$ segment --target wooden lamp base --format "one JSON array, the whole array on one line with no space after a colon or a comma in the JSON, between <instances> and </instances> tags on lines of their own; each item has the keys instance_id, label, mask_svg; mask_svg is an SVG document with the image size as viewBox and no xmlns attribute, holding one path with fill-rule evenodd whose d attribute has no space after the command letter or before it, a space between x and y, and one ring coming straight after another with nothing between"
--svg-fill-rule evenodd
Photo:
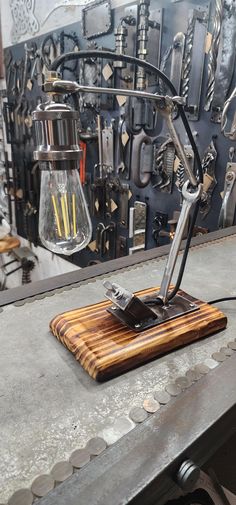
<instances>
[{"instance_id":1,"label":"wooden lamp base","mask_svg":"<svg viewBox=\"0 0 236 505\"><path fill-rule=\"evenodd\" d=\"M227 324L227 318L221 311L205 302L198 300L179 290L179 294L198 305L199 309L138 333L126 327L112 315L105 310L112 305L110 301L107 301L66 312L55 317L50 324L51 331L73 354L90 376L99 381L104 381L131 369L173 349L207 336L225 328ZM157 288L150 288L135 294L140 297L157 293Z\"/></svg>"}]
</instances>

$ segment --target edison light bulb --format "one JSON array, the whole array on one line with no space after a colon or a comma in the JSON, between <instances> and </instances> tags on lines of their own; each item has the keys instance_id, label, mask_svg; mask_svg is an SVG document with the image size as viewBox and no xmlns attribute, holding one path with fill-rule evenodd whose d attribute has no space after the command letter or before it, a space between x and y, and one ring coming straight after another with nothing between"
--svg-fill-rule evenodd
<instances>
[{"instance_id":1,"label":"edison light bulb","mask_svg":"<svg viewBox=\"0 0 236 505\"><path fill-rule=\"evenodd\" d=\"M34 158L39 161L41 172L40 204L39 213L39 235L43 245L53 252L68 255L72 254L86 247L91 240L92 226L78 171L80 157L82 153L78 143L77 123L78 119L78 112L73 110L67 105L59 103L49 102L38 106L37 110L33 114L37 145L37 149L34 153Z\"/></svg>"},{"instance_id":2,"label":"edison light bulb","mask_svg":"<svg viewBox=\"0 0 236 505\"><path fill-rule=\"evenodd\" d=\"M44 246L53 252L68 255L72 254L86 247L91 240L92 226L80 180L78 170L74 169L62 170L57 170L42 170L41 175L41 186L39 216L39 236Z\"/></svg>"}]
</instances>

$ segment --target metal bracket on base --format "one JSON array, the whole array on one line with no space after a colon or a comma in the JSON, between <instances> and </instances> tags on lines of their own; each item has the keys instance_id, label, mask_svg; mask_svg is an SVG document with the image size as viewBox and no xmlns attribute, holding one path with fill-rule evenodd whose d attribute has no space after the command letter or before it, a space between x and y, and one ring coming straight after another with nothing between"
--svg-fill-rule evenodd
<instances>
[{"instance_id":1,"label":"metal bracket on base","mask_svg":"<svg viewBox=\"0 0 236 505\"><path fill-rule=\"evenodd\" d=\"M104 284L107 289L106 297L113 302L113 305L106 310L116 317L123 324L136 332L140 332L159 325L170 320L175 319L188 313L198 310L199 306L181 295L177 295L166 305L161 305L158 303L158 299L152 296L147 296L141 299L123 288L117 284L105 281Z\"/></svg>"}]
</instances>

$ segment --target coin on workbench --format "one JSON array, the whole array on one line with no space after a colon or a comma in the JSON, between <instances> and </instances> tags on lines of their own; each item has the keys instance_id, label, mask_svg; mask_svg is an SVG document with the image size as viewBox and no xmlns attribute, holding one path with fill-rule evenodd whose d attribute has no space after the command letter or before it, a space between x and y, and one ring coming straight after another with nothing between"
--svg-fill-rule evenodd
<instances>
[{"instance_id":1,"label":"coin on workbench","mask_svg":"<svg viewBox=\"0 0 236 505\"><path fill-rule=\"evenodd\" d=\"M171 397L166 391L162 390L158 391L156 391L154 392L154 396L155 400L159 402L161 405L165 405L170 401Z\"/></svg>"},{"instance_id":2,"label":"coin on workbench","mask_svg":"<svg viewBox=\"0 0 236 505\"><path fill-rule=\"evenodd\" d=\"M176 384L183 390L188 388L192 385L192 381L187 377L182 376L178 377L175 381L175 385Z\"/></svg>"},{"instance_id":3,"label":"coin on workbench","mask_svg":"<svg viewBox=\"0 0 236 505\"><path fill-rule=\"evenodd\" d=\"M223 362L226 358L225 354L221 352L215 352L212 354L212 358L219 362Z\"/></svg>"},{"instance_id":4,"label":"coin on workbench","mask_svg":"<svg viewBox=\"0 0 236 505\"><path fill-rule=\"evenodd\" d=\"M17 491L16 491L9 500L8 503L8 505L32 505L34 497L33 496L32 492L28 489L21 489Z\"/></svg>"},{"instance_id":5,"label":"coin on workbench","mask_svg":"<svg viewBox=\"0 0 236 505\"><path fill-rule=\"evenodd\" d=\"M32 296L34 297L31 297L27 299L27 303L33 303L36 299L37 301L37 296Z\"/></svg>"},{"instance_id":6,"label":"coin on workbench","mask_svg":"<svg viewBox=\"0 0 236 505\"><path fill-rule=\"evenodd\" d=\"M133 407L129 413L129 415L130 419L136 423L141 423L148 418L148 414L144 408L140 407Z\"/></svg>"},{"instance_id":7,"label":"coin on workbench","mask_svg":"<svg viewBox=\"0 0 236 505\"><path fill-rule=\"evenodd\" d=\"M160 407L160 405L158 401L157 401L153 398L145 398L143 402L143 408L147 411L145 412L151 413L155 413Z\"/></svg>"},{"instance_id":8,"label":"coin on workbench","mask_svg":"<svg viewBox=\"0 0 236 505\"><path fill-rule=\"evenodd\" d=\"M234 341L230 342L227 344L228 347L234 351L236 350L236 342Z\"/></svg>"},{"instance_id":9,"label":"coin on workbench","mask_svg":"<svg viewBox=\"0 0 236 505\"><path fill-rule=\"evenodd\" d=\"M231 349L228 347L222 347L220 350L220 352L222 352L228 357L232 356L234 353L233 349Z\"/></svg>"},{"instance_id":10,"label":"coin on workbench","mask_svg":"<svg viewBox=\"0 0 236 505\"><path fill-rule=\"evenodd\" d=\"M86 449L76 449L71 455L69 459L74 468L79 468L77 469L81 468L87 464L90 460L90 454L88 450Z\"/></svg>"},{"instance_id":11,"label":"coin on workbench","mask_svg":"<svg viewBox=\"0 0 236 505\"><path fill-rule=\"evenodd\" d=\"M55 295L53 294L55 294L53 290L52 291L48 291L44 294L46 294L46 297L51 297Z\"/></svg>"},{"instance_id":12,"label":"coin on workbench","mask_svg":"<svg viewBox=\"0 0 236 505\"><path fill-rule=\"evenodd\" d=\"M52 476L47 474L45 474L38 476L33 482L31 488L32 493L37 497L43 497L49 493L54 487L55 483L53 478Z\"/></svg>"},{"instance_id":13,"label":"coin on workbench","mask_svg":"<svg viewBox=\"0 0 236 505\"><path fill-rule=\"evenodd\" d=\"M19 307L25 305L26 301L26 299L22 300L20 300L16 301L13 305L16 307Z\"/></svg>"},{"instance_id":14,"label":"coin on workbench","mask_svg":"<svg viewBox=\"0 0 236 505\"><path fill-rule=\"evenodd\" d=\"M210 369L206 364L202 363L199 364L195 366L195 370L202 375L205 375L209 373Z\"/></svg>"},{"instance_id":15,"label":"coin on workbench","mask_svg":"<svg viewBox=\"0 0 236 505\"><path fill-rule=\"evenodd\" d=\"M56 483L60 483L65 481L66 479L72 475L73 471L73 467L71 463L67 461L60 461L54 465L51 471L51 474L56 482Z\"/></svg>"},{"instance_id":16,"label":"coin on workbench","mask_svg":"<svg viewBox=\"0 0 236 505\"><path fill-rule=\"evenodd\" d=\"M43 293L36 295L37 299L37 300L41 300L45 298L46 298L46 294L44 293Z\"/></svg>"},{"instance_id":17,"label":"coin on workbench","mask_svg":"<svg viewBox=\"0 0 236 505\"><path fill-rule=\"evenodd\" d=\"M92 456L96 456L98 455L106 449L107 445L104 439L100 437L94 437L89 440L86 446L86 448Z\"/></svg>"},{"instance_id":18,"label":"coin on workbench","mask_svg":"<svg viewBox=\"0 0 236 505\"><path fill-rule=\"evenodd\" d=\"M196 370L196 368L191 368L193 369L189 369L186 373L187 374L185 374L187 378L188 378L193 382L195 382L199 380L202 376L199 371Z\"/></svg>"},{"instance_id":19,"label":"coin on workbench","mask_svg":"<svg viewBox=\"0 0 236 505\"><path fill-rule=\"evenodd\" d=\"M178 396L181 392L182 391L180 387L175 383L170 383L166 386L165 390L166 388L167 393L168 393L172 396Z\"/></svg>"}]
</instances>

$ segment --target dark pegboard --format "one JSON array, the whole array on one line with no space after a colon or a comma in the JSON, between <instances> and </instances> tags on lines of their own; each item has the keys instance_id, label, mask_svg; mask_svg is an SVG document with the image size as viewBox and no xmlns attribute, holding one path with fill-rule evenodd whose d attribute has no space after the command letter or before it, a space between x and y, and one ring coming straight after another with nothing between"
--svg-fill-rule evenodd
<instances>
[{"instance_id":1,"label":"dark pegboard","mask_svg":"<svg viewBox=\"0 0 236 505\"><path fill-rule=\"evenodd\" d=\"M19 196L16 195L16 221L18 234L38 244L37 221L37 212L39 201L39 184L40 174L32 159L33 145L33 130L14 138L14 116L15 98L12 92L15 83L10 82L8 89L8 98L10 110L11 123L8 127L12 148L13 171L15 187ZM224 187L224 178L229 149L233 144L220 133L220 125L211 122L211 112L204 111L207 76L207 57L205 57L200 113L199 121L191 121L192 132L196 132L196 141L202 157L213 137L217 152L216 174L217 184L213 194L211 210L205 219L198 217L198 225L212 231L217 229L219 213L222 201L221 194ZM147 215L146 248L149 249L168 242L168 238L159 238L157 243L153 237L153 221L157 212L165 213L171 220L174 210L180 210L180 195L175 186L172 195L153 188L151 184L143 188L137 188L130 178L129 170L120 175L120 183L128 183L132 195L129 201L129 206L133 206L135 200L139 200L147 203ZM181 30L186 34L189 9L203 7L210 12L209 26L212 27L212 6L206 0L192 1L186 1L174 3L170 0L161 1L151 0L150 10L162 9L161 46L161 61L166 50L172 43L174 35ZM110 215L98 216L92 216L93 228L93 240L95 237L97 224L102 221L106 225L113 221L117 226L117 243L122 238L122 251L127 254L132 241L129 237L128 228L120 224L119 208ZM125 6L112 11L112 30L109 34L98 37L94 40L99 48L107 48L114 50L115 46L114 29L118 24L125 11ZM91 140L87 145L87 184L84 188L87 198L91 194L90 186L93 182L93 172L94 166L98 161L97 140ZM98 262L112 259L108 253L102 255L87 249L73 255L69 260L81 266L87 265L91 262ZM78 39L79 49L87 49L88 41L83 38L81 23L77 22L58 30L53 34L55 38L66 33ZM101 99L101 113L108 123L119 116L119 108L115 99L104 96ZM29 113L34 109L39 101L45 98L35 78L31 89L27 86L24 99L29 103ZM12 59L10 64L17 63L24 58L24 43L20 43L5 50L5 59L9 61L9 53ZM79 65L72 63L64 66L61 70L64 78L73 79L79 79ZM89 109L81 113L81 122L89 121L95 128L95 116ZM175 122L183 144L187 143L186 134L178 118ZM47 35L28 40L28 46L32 42L39 48ZM157 141L166 136L166 130L159 121ZM120 85L118 77L115 83L113 78L107 83L102 79L102 85ZM71 42L69 37L64 44L64 52L71 50ZM157 86L153 85L150 89L157 92ZM78 99L71 103L77 108ZM125 160L129 160L129 151L127 151ZM235 74L231 85L233 90L235 79ZM116 192L113 196L116 202ZM167 73L171 70L167 67ZM30 205L35 211L31 211Z\"/></svg>"}]
</instances>

